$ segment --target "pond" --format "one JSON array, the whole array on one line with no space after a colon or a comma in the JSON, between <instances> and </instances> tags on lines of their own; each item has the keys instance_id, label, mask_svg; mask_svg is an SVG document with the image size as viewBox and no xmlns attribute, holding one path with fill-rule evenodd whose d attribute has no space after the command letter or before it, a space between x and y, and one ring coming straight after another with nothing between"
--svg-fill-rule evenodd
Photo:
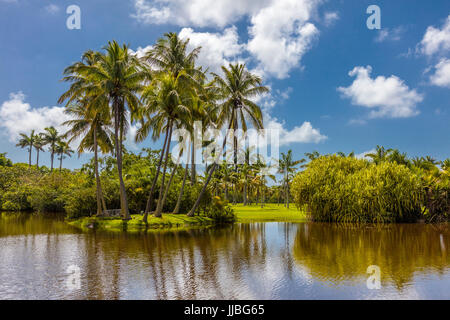
<instances>
[{"instance_id":1,"label":"pond","mask_svg":"<svg viewBox=\"0 0 450 320\"><path fill-rule=\"evenodd\" d=\"M403 224L375 226L342 225L318 223L262 223L240 224L219 228L154 232L143 234L81 232L67 225L55 215L5 214L0 217L0 299L450 299L450 225ZM367 267L376 265L380 272L380 289L369 289L367 281L373 274L367 273Z\"/></svg>"}]
</instances>

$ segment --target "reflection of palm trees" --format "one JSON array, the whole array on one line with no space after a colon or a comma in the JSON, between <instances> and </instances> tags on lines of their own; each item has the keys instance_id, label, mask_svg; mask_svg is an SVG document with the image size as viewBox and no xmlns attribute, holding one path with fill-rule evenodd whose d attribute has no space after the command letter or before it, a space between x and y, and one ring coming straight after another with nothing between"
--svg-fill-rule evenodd
<instances>
[{"instance_id":1,"label":"reflection of palm trees","mask_svg":"<svg viewBox=\"0 0 450 320\"><path fill-rule=\"evenodd\" d=\"M293 248L293 254L296 262L309 269L310 273L314 276L325 281L340 282L367 276L366 272L368 265L378 265L385 276L382 280L393 282L398 288L402 288L406 283L410 282L415 272L424 269L430 269L441 273L450 265L450 255L443 253L439 233L434 231L432 226L427 225L407 224L388 225L368 227L319 223L309 223L299 226ZM450 241L448 228L444 237L448 248Z\"/></svg>"}]
</instances>

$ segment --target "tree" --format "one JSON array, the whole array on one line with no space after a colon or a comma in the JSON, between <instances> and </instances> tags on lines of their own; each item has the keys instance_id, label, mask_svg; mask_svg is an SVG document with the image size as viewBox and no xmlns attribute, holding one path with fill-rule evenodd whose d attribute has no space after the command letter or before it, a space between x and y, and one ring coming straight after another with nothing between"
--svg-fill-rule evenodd
<instances>
[{"instance_id":1,"label":"tree","mask_svg":"<svg viewBox=\"0 0 450 320\"><path fill-rule=\"evenodd\" d=\"M65 71L66 76L64 80L73 82L71 89L65 94L70 97L69 102L77 97L81 93L94 97L92 104L99 106L110 106L113 121L114 133L114 143L120 187L120 198L122 218L127 220L130 219L126 190L123 175L123 140L129 126L128 117L133 118L138 112L141 102L138 94L142 91L143 83L148 78L148 73L142 66L137 57L129 53L129 48L125 45L121 46L114 40L104 47L105 53L93 53L95 62L91 65L87 64L80 64L76 65L75 69L70 67Z\"/></svg>"},{"instance_id":2,"label":"tree","mask_svg":"<svg viewBox=\"0 0 450 320\"><path fill-rule=\"evenodd\" d=\"M247 119L249 119L255 129L263 129L263 117L260 107L255 103L251 99L261 94L268 92L268 88L262 85L262 80L259 76L252 74L241 64L230 64L229 68L221 67L224 74L223 78L217 74L213 74L215 82L218 89L218 101L224 101L220 104L216 126L220 129L226 123L228 123L228 129L237 129L240 123L242 130L247 131ZM199 205L202 197L217 166L217 161L215 161L210 169L206 180L194 205L187 216L193 216ZM225 146L227 138L227 133L224 138L222 148L218 154L219 158Z\"/></svg>"},{"instance_id":3,"label":"tree","mask_svg":"<svg viewBox=\"0 0 450 320\"><path fill-rule=\"evenodd\" d=\"M388 160L390 155L393 151L393 149L386 149L382 146L377 145L376 147L376 151L373 153L369 153L364 156L371 158L375 164L379 164L380 163Z\"/></svg>"},{"instance_id":4,"label":"tree","mask_svg":"<svg viewBox=\"0 0 450 320\"><path fill-rule=\"evenodd\" d=\"M45 145L44 139L42 135L43 134L39 134L35 136L34 148L35 148L37 154L36 157L36 168L39 169L39 158L40 152L44 152L44 148L43 148Z\"/></svg>"},{"instance_id":5,"label":"tree","mask_svg":"<svg viewBox=\"0 0 450 320\"><path fill-rule=\"evenodd\" d=\"M179 72L177 77L173 76L171 71L155 76L150 85L144 89L142 94L144 105L141 115L144 120L141 127L137 132L136 141L143 141L152 129L154 137L158 137L161 131L165 130L165 149L162 151L165 157L162 174L162 178L157 206L154 215L156 217L161 217L163 204L162 203L164 190L165 176L168 163L172 134L174 128L183 127L189 118L190 110L185 104L186 97L190 94L191 87L184 81L188 75L183 71ZM146 222L147 215L144 215L144 221Z\"/></svg>"},{"instance_id":6,"label":"tree","mask_svg":"<svg viewBox=\"0 0 450 320\"><path fill-rule=\"evenodd\" d=\"M73 151L68 143L64 141L61 140L57 143L55 151L59 156L60 163L59 170L61 173L62 169L62 165L63 159L67 158L65 156L71 157L74 151Z\"/></svg>"},{"instance_id":7,"label":"tree","mask_svg":"<svg viewBox=\"0 0 450 320\"><path fill-rule=\"evenodd\" d=\"M31 160L32 150L34 146L35 140L36 139L35 130L32 130L30 136L25 135L27 134L21 133L20 134L21 138L20 139L16 146L22 148L28 148L29 158L29 168L31 168Z\"/></svg>"},{"instance_id":8,"label":"tree","mask_svg":"<svg viewBox=\"0 0 450 320\"><path fill-rule=\"evenodd\" d=\"M60 136L57 130L52 126L53 127L47 127L42 135L43 141L45 145L49 145L49 150L51 154L51 171L53 171L54 160L54 156L56 151L56 147L59 140L60 140Z\"/></svg>"},{"instance_id":9,"label":"tree","mask_svg":"<svg viewBox=\"0 0 450 320\"><path fill-rule=\"evenodd\" d=\"M305 159L295 160L294 162L291 148L286 154L281 152L281 158L279 161L279 173L283 173L283 182L285 197L285 206L289 209L290 187L290 182L297 169L297 165L305 162Z\"/></svg>"},{"instance_id":10,"label":"tree","mask_svg":"<svg viewBox=\"0 0 450 320\"><path fill-rule=\"evenodd\" d=\"M196 48L189 52L187 50L189 40L181 40L176 33L166 33L163 38L158 39L156 44L147 54L143 59L148 64L156 69L153 72L156 77L160 77L169 72L174 81L176 78L180 82L184 82L187 87L195 85L195 77L204 77L203 73L199 70L195 68L195 61L200 51L200 47ZM153 200L153 196L161 169L162 164L168 144L168 131L166 130L165 138L156 172L148 198L143 221L147 222L148 213L152 210ZM164 130L162 125L157 126L155 121L151 126L149 122L145 123L145 119L148 119L149 114L147 109L147 116L141 115L143 129L138 133L137 140L142 141L147 136L149 131L153 129L153 139L156 140ZM184 73L182 77L179 77L180 73Z\"/></svg>"},{"instance_id":11,"label":"tree","mask_svg":"<svg viewBox=\"0 0 450 320\"><path fill-rule=\"evenodd\" d=\"M103 195L98 166L98 154L99 146L102 153L107 153L112 151L113 147L111 139L112 133L110 129L111 123L110 114L102 109L89 105L89 103L93 99L84 99L77 104L68 106L65 112L73 118L63 124L69 127L66 136L70 137L69 143L76 139L81 139L77 152L80 155L87 150L94 152L94 167L96 183L97 211L97 215L103 214L101 213L107 210L106 203Z\"/></svg>"}]
</instances>

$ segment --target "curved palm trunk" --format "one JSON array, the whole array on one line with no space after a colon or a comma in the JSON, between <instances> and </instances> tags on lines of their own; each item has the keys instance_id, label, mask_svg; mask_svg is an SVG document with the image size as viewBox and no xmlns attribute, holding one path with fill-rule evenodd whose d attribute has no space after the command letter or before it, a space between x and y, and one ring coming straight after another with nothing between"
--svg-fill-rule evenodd
<instances>
[{"instance_id":1,"label":"curved palm trunk","mask_svg":"<svg viewBox=\"0 0 450 320\"><path fill-rule=\"evenodd\" d=\"M167 145L167 150L165 156L164 166L163 169L162 178L159 195L158 200L157 207L154 214L155 217L161 217L162 215L162 199L164 190L164 186L166 171L167 170L168 158L170 147L172 131L172 122L170 122L169 129L169 133Z\"/></svg>"},{"instance_id":2,"label":"curved palm trunk","mask_svg":"<svg viewBox=\"0 0 450 320\"><path fill-rule=\"evenodd\" d=\"M188 162L187 162L185 167L185 171L183 180L179 194L177 201L176 206L173 212L173 214L178 214L181 204L183 194L186 180L187 180L188 172Z\"/></svg>"},{"instance_id":3,"label":"curved palm trunk","mask_svg":"<svg viewBox=\"0 0 450 320\"><path fill-rule=\"evenodd\" d=\"M163 208L167 197L168 193L169 190L175 174L178 168L179 164L178 161L177 163L171 174L171 175L166 188L164 194L162 201L161 207Z\"/></svg>"},{"instance_id":4,"label":"curved palm trunk","mask_svg":"<svg viewBox=\"0 0 450 320\"><path fill-rule=\"evenodd\" d=\"M213 165L212 165L207 178L194 205L190 211L188 212L187 216L191 217L194 216L195 212L197 209L200 203L202 197L211 179L214 172L217 167L217 161L214 161ZM232 125L233 121L233 119L231 119L228 129L227 133L225 135L221 151L222 154L226 144L228 132L230 129Z\"/></svg>"},{"instance_id":5,"label":"curved palm trunk","mask_svg":"<svg viewBox=\"0 0 450 320\"><path fill-rule=\"evenodd\" d=\"M115 147L116 155L118 171L120 186L120 193L121 207L122 219L130 219L128 208L127 198L126 191L123 178L122 155L122 150L121 146L122 142L119 136L121 133L119 135L120 123L121 118L119 114L119 103L116 98L114 101L114 125Z\"/></svg>"},{"instance_id":6,"label":"curved palm trunk","mask_svg":"<svg viewBox=\"0 0 450 320\"><path fill-rule=\"evenodd\" d=\"M148 218L148 214L151 212L153 200L153 194L156 186L160 171L163 159L165 154L169 131L169 127L167 127L166 132L165 138L163 146L157 168L154 179L153 180L151 190L147 201L146 208L143 218L143 222L147 224Z\"/></svg>"}]
</instances>

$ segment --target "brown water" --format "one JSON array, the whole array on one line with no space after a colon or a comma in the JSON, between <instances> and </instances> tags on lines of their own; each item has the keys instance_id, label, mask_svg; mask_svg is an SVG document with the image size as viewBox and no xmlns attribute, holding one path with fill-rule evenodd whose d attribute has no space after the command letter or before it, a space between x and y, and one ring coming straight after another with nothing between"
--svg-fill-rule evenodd
<instances>
[{"instance_id":1,"label":"brown water","mask_svg":"<svg viewBox=\"0 0 450 320\"><path fill-rule=\"evenodd\" d=\"M450 299L450 225L401 224L378 227L313 223L264 223L238 224L224 228L201 230L161 232L142 234L81 233L54 217L24 214L2 214L0 220L0 299L375 299ZM381 289L368 289L366 283L369 276L366 272L369 265L378 265L381 272ZM80 273L79 287L70 285L69 266L78 266Z\"/></svg>"}]
</instances>

